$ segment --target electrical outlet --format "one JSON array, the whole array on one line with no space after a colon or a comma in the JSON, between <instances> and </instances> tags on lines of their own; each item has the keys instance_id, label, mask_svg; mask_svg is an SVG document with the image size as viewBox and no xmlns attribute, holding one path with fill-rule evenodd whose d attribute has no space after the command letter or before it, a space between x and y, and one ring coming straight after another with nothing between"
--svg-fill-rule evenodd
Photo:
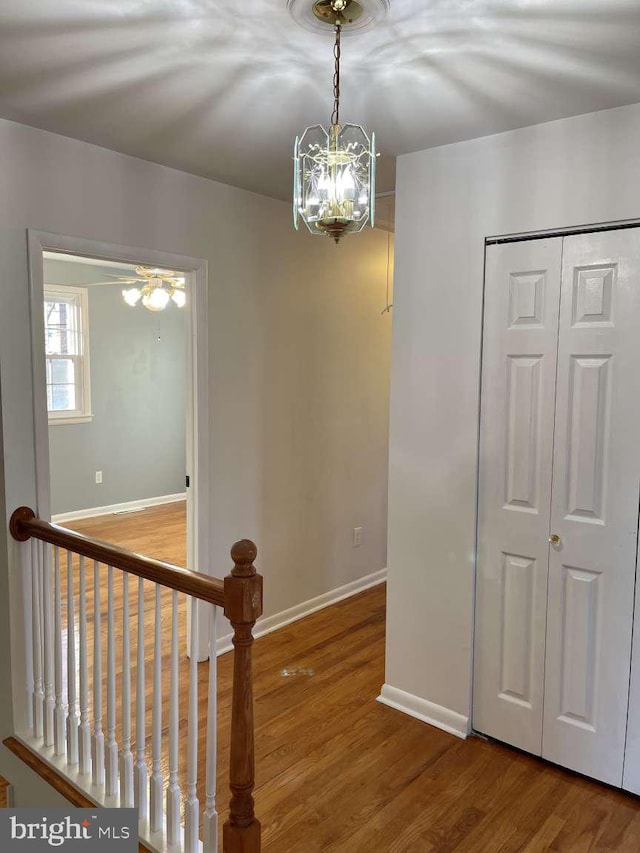
<instances>
[{"instance_id":1,"label":"electrical outlet","mask_svg":"<svg viewBox=\"0 0 640 853\"><path fill-rule=\"evenodd\" d=\"M103 472L101 471L96 471L95 474L95 483L98 484L102 484Z\"/></svg>"},{"instance_id":2,"label":"electrical outlet","mask_svg":"<svg viewBox=\"0 0 640 853\"><path fill-rule=\"evenodd\" d=\"M361 546L362 542L362 537L363 529L361 526L353 528L353 547L357 547Z\"/></svg>"}]
</instances>

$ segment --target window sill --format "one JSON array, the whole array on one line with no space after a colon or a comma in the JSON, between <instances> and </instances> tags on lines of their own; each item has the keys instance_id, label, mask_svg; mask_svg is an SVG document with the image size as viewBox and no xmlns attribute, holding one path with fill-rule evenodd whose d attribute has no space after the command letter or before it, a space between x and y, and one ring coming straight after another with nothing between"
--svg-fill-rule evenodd
<instances>
[{"instance_id":1,"label":"window sill","mask_svg":"<svg viewBox=\"0 0 640 853\"><path fill-rule=\"evenodd\" d=\"M87 423L92 422L94 417L92 413L85 415L77 415L66 417L49 418L48 422L50 426L54 425Z\"/></svg>"}]
</instances>

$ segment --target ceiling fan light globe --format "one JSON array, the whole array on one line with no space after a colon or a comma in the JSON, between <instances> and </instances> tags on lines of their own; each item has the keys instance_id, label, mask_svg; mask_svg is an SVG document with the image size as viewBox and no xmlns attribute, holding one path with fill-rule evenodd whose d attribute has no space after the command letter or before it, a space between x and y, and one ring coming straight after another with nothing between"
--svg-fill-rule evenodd
<instances>
[{"instance_id":1,"label":"ceiling fan light globe","mask_svg":"<svg viewBox=\"0 0 640 853\"><path fill-rule=\"evenodd\" d=\"M135 287L131 288L125 289L122 292L124 300L129 306L134 307L136 306L141 297L141 293L139 289Z\"/></svg>"},{"instance_id":2,"label":"ceiling fan light globe","mask_svg":"<svg viewBox=\"0 0 640 853\"><path fill-rule=\"evenodd\" d=\"M138 278L124 279L124 283L139 282L139 285L127 288L122 291L123 297L126 303L133 307L141 301L144 307L151 311L156 312L160 311L167 307L171 298L179 308L184 306L186 302L186 295L185 291L186 277L182 275L177 275L172 271L159 268L150 268L138 266L134 268Z\"/></svg>"},{"instance_id":3,"label":"ceiling fan light globe","mask_svg":"<svg viewBox=\"0 0 640 853\"><path fill-rule=\"evenodd\" d=\"M180 289L176 289L171 295L171 298L178 307L184 307L186 300L186 295L184 290Z\"/></svg>"},{"instance_id":4,"label":"ceiling fan light globe","mask_svg":"<svg viewBox=\"0 0 640 853\"><path fill-rule=\"evenodd\" d=\"M167 305L170 298L168 291L162 287L152 289L152 291L143 295L142 300L143 305L149 310L154 311L162 311Z\"/></svg>"}]
</instances>

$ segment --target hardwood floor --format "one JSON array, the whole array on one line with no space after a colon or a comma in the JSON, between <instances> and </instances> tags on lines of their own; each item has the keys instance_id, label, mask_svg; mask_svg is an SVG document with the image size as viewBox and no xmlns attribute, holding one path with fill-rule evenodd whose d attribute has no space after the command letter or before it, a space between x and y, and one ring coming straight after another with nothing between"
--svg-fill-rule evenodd
<instances>
[{"instance_id":1,"label":"hardwood floor","mask_svg":"<svg viewBox=\"0 0 640 853\"><path fill-rule=\"evenodd\" d=\"M181 501L130 513L113 514L63 523L63 526L92 537L125 547L148 556L181 566L186 565L186 501Z\"/></svg>"},{"instance_id":2,"label":"hardwood floor","mask_svg":"<svg viewBox=\"0 0 640 853\"><path fill-rule=\"evenodd\" d=\"M640 799L572 774L504 746L474 738L462 741L375 702L384 677L385 587L376 587L258 640L255 645L257 812L263 824L263 853L500 853L535 853L539 851L637 853L640 849ZM74 522L73 528L179 564L184 554L184 510L179 504L132 515ZM219 658L219 742L218 799L222 822L227 795L229 720L232 655ZM186 737L186 671L181 671L181 716ZM201 696L205 698L209 664L199 665ZM147 606L147 655L151 655L152 613L150 602ZM131 582L131 603L135 601L135 582ZM137 620L132 606L132 632ZM200 715L204 731L204 703ZM181 785L185 768L181 763Z\"/></svg>"}]
</instances>

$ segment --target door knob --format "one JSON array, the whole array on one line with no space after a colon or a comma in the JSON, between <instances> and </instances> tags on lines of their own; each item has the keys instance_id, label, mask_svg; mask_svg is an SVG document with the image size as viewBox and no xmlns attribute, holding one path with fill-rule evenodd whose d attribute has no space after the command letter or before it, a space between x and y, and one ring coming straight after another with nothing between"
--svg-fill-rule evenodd
<instances>
[{"instance_id":1,"label":"door knob","mask_svg":"<svg viewBox=\"0 0 640 853\"><path fill-rule=\"evenodd\" d=\"M562 542L560 536L556 534L552 534L549 538L549 543L553 545L558 545L562 544Z\"/></svg>"}]
</instances>

